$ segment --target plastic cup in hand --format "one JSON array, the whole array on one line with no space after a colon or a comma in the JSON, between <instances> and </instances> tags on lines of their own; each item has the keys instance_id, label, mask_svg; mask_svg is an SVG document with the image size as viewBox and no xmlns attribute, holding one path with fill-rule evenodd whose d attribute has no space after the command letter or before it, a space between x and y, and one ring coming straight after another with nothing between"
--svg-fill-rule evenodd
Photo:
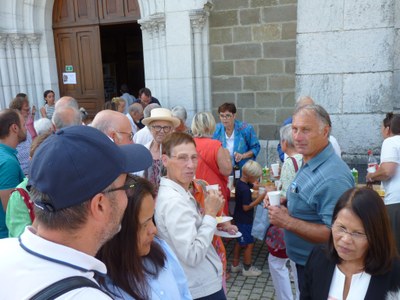
<instances>
[{"instance_id":1,"label":"plastic cup in hand","mask_svg":"<svg viewBox=\"0 0 400 300\"><path fill-rule=\"evenodd\" d=\"M272 191L267 193L269 200L270 205L273 206L280 206L280 191Z\"/></svg>"},{"instance_id":2,"label":"plastic cup in hand","mask_svg":"<svg viewBox=\"0 0 400 300\"><path fill-rule=\"evenodd\" d=\"M265 194L266 190L266 188L264 187L259 187L259 195Z\"/></svg>"},{"instance_id":3,"label":"plastic cup in hand","mask_svg":"<svg viewBox=\"0 0 400 300\"><path fill-rule=\"evenodd\" d=\"M231 174L228 178L228 187L229 189L233 189L234 181L234 176L232 175Z\"/></svg>"},{"instance_id":4,"label":"plastic cup in hand","mask_svg":"<svg viewBox=\"0 0 400 300\"><path fill-rule=\"evenodd\" d=\"M279 177L279 163L273 163L275 164L271 164L271 167L273 174L274 177Z\"/></svg>"},{"instance_id":5,"label":"plastic cup in hand","mask_svg":"<svg viewBox=\"0 0 400 300\"><path fill-rule=\"evenodd\" d=\"M281 190L282 184L280 180L276 180L274 183L276 188L278 191Z\"/></svg>"},{"instance_id":6,"label":"plastic cup in hand","mask_svg":"<svg viewBox=\"0 0 400 300\"><path fill-rule=\"evenodd\" d=\"M370 167L368 167L367 170L368 173L375 173L376 171L376 167L374 166Z\"/></svg>"},{"instance_id":7,"label":"plastic cup in hand","mask_svg":"<svg viewBox=\"0 0 400 300\"><path fill-rule=\"evenodd\" d=\"M218 191L219 189L219 185L217 184L213 184L215 185L210 185L206 186L206 191L214 190Z\"/></svg>"}]
</instances>

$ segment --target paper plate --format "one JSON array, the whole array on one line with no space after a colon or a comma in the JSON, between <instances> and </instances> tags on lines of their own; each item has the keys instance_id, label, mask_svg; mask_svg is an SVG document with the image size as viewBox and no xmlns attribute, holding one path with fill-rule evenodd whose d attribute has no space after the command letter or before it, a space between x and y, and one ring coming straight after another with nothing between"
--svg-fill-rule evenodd
<instances>
[{"instance_id":1,"label":"paper plate","mask_svg":"<svg viewBox=\"0 0 400 300\"><path fill-rule=\"evenodd\" d=\"M218 216L220 217L216 217L217 223L218 224L224 223L232 220L233 218L229 216Z\"/></svg>"},{"instance_id":2,"label":"paper plate","mask_svg":"<svg viewBox=\"0 0 400 300\"><path fill-rule=\"evenodd\" d=\"M232 235L225 231L216 230L215 235L220 236L226 238L237 238L242 236L242 233L240 232L238 232L234 235Z\"/></svg>"}]
</instances>

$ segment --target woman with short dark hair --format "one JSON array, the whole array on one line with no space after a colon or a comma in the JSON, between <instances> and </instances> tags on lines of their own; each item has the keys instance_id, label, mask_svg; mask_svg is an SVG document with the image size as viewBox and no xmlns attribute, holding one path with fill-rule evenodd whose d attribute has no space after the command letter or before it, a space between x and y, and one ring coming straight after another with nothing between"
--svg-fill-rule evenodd
<instances>
[{"instance_id":1,"label":"woman with short dark hair","mask_svg":"<svg viewBox=\"0 0 400 300\"><path fill-rule=\"evenodd\" d=\"M344 193L340 198L335 207L332 219L332 231L328 245L324 251L322 246L317 246L310 255L305 268L305 282L300 294L301 299L386 299L387 293L399 290L400 286L400 264L397 254L393 236L385 206L381 198L375 191L365 188L352 188Z\"/></svg>"}]
</instances>

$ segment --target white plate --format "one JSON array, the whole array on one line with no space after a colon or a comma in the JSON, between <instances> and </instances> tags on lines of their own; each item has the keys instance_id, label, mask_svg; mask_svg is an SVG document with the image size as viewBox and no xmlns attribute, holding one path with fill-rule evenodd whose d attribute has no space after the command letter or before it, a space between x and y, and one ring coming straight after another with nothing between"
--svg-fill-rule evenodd
<instances>
[{"instance_id":1,"label":"white plate","mask_svg":"<svg viewBox=\"0 0 400 300\"><path fill-rule=\"evenodd\" d=\"M229 216L219 216L221 217L216 217L217 223L218 224L224 223L232 220L233 218Z\"/></svg>"},{"instance_id":2,"label":"white plate","mask_svg":"<svg viewBox=\"0 0 400 300\"><path fill-rule=\"evenodd\" d=\"M240 232L238 232L234 235L232 235L225 231L216 230L215 235L220 236L226 238L237 238L242 236L242 233Z\"/></svg>"}]
</instances>

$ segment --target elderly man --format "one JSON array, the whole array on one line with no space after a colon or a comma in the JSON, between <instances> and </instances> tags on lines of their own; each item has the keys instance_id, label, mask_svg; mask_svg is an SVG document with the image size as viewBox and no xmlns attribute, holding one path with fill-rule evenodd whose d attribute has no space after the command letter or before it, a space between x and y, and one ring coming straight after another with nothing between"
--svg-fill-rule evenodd
<instances>
[{"instance_id":1,"label":"elderly man","mask_svg":"<svg viewBox=\"0 0 400 300\"><path fill-rule=\"evenodd\" d=\"M99 290L93 278L95 273L103 277L106 273L106 266L94 257L100 247L116 233L120 230L120 223L127 204L126 190L133 187L124 185L128 173L138 171L148 167L151 163L151 155L142 145L130 145L118 146L97 129L80 125L62 129L50 136L39 146L33 158L29 179L31 197L35 204L35 226L26 228L20 239L12 238L0 240L0 273L1 277L0 286L2 299L30 299L53 284L62 280L57 287L65 287L71 285L70 276L80 283L61 293L62 295L47 294L46 299L111 299L108 295ZM24 283L14 288L16 282Z\"/></svg>"},{"instance_id":2,"label":"elderly man","mask_svg":"<svg viewBox=\"0 0 400 300\"><path fill-rule=\"evenodd\" d=\"M21 114L17 110L11 109L6 109L1 111L0 112L0 197L2 205L0 209L0 238L8 237L8 231L5 222L5 213L10 195L12 191L25 177L18 160L16 156L17 152L16 149L18 144L26 140L27 130L25 127L25 120Z\"/></svg>"},{"instance_id":3,"label":"elderly man","mask_svg":"<svg viewBox=\"0 0 400 300\"><path fill-rule=\"evenodd\" d=\"M126 113L126 115L128 118L132 128L132 132L135 134L137 133L139 129L138 125L143 118L143 108L141 104L139 103L134 103L130 105L128 109L128 113Z\"/></svg>"},{"instance_id":4,"label":"elderly man","mask_svg":"<svg viewBox=\"0 0 400 300\"><path fill-rule=\"evenodd\" d=\"M52 117L52 122L54 126L54 130L58 130L65 127L77 125L81 125L82 122L81 115L80 111L75 108L76 107L70 106L60 106L55 108L55 110Z\"/></svg>"},{"instance_id":5,"label":"elderly man","mask_svg":"<svg viewBox=\"0 0 400 300\"><path fill-rule=\"evenodd\" d=\"M216 215L225 202L219 191L210 191L204 202L204 216L200 211L195 199L189 191L189 187L195 175L198 159L195 143L192 137L185 133L176 132L167 136L163 142L162 153L162 161L167 170L167 176L162 178L156 204L155 219L160 237L164 239L174 251L184 270L187 278L191 294L194 299L205 297L209 299L226 299L222 286L222 263L212 244L213 238L217 223Z\"/></svg>"},{"instance_id":6,"label":"elderly man","mask_svg":"<svg viewBox=\"0 0 400 300\"><path fill-rule=\"evenodd\" d=\"M132 131L131 126L127 117L123 114L119 112L110 110L103 110L96 114L91 126L99 130L105 134L113 141L118 145L122 145L129 144L133 143L133 137L134 135Z\"/></svg>"},{"instance_id":7,"label":"elderly man","mask_svg":"<svg viewBox=\"0 0 400 300\"><path fill-rule=\"evenodd\" d=\"M334 207L338 199L345 191L354 186L354 181L348 166L336 155L332 146L329 142L330 118L324 108L318 105L307 105L298 108L293 114L292 131L294 143L297 152L303 155L303 164L287 191L287 209L283 206L269 206L269 218L271 223L285 229L286 250L289 258L295 262L298 273L300 292L302 287L304 266L311 251L315 245L327 242L331 231L330 227Z\"/></svg>"}]
</instances>

